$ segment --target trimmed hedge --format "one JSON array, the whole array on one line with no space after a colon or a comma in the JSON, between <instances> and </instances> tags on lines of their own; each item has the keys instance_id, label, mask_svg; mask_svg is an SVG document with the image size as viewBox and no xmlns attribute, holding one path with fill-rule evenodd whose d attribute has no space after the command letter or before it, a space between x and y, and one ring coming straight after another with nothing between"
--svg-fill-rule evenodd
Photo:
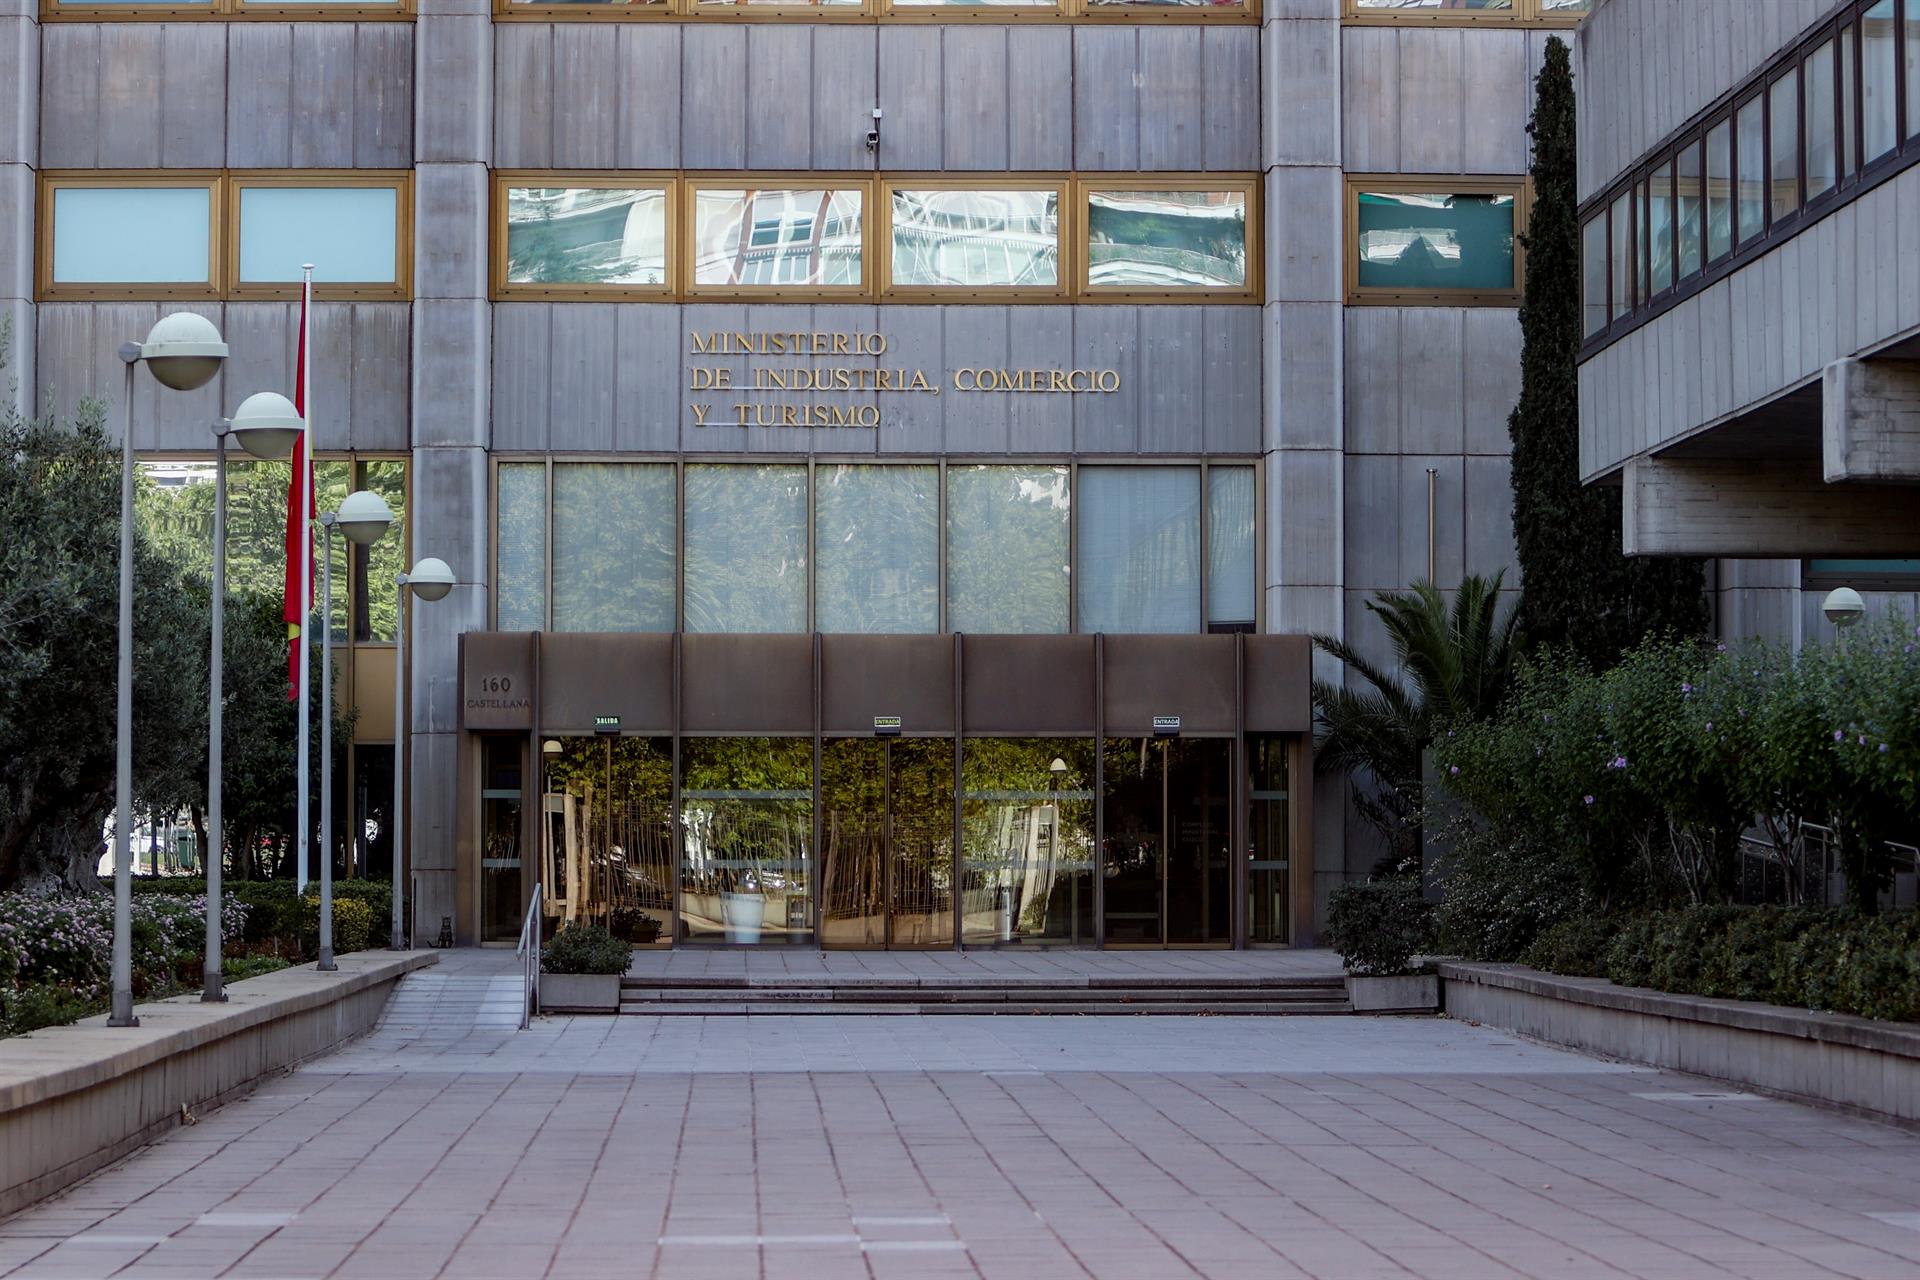
<instances>
[{"instance_id":1,"label":"trimmed hedge","mask_svg":"<svg viewBox=\"0 0 1920 1280\"><path fill-rule=\"evenodd\" d=\"M1543 933L1524 958L1531 966L1562 975L1604 977L1620 985L1853 1014L1881 1020L1920 1021L1920 911L1866 916L1847 910L1769 907L1699 907L1646 913L1613 919L1579 919L1565 922Z\"/></svg>"},{"instance_id":2,"label":"trimmed hedge","mask_svg":"<svg viewBox=\"0 0 1920 1280\"><path fill-rule=\"evenodd\" d=\"M1359 975L1390 976L1412 973L1411 960L1415 954L1431 950L1434 944L1433 906L1423 896L1418 884L1410 878L1387 878L1346 884L1333 891L1329 902L1327 936L1330 946L1341 955L1349 971Z\"/></svg>"},{"instance_id":3,"label":"trimmed hedge","mask_svg":"<svg viewBox=\"0 0 1920 1280\"><path fill-rule=\"evenodd\" d=\"M318 950L318 888L310 883L304 903L291 880L227 880L223 880L223 895L249 907L243 941L257 945L282 940L298 944L309 956ZM335 905L335 952L364 949L384 933L379 924L391 918L392 891L386 880L339 879L333 882ZM196 877L167 877L134 880L135 893L175 896L205 894L205 881ZM360 908L365 908L365 924L360 923Z\"/></svg>"},{"instance_id":4,"label":"trimmed hedge","mask_svg":"<svg viewBox=\"0 0 1920 1280\"><path fill-rule=\"evenodd\" d=\"M563 926L541 952L542 972L566 975L580 974L595 975L625 974L632 960L633 946L598 926L575 923Z\"/></svg>"}]
</instances>

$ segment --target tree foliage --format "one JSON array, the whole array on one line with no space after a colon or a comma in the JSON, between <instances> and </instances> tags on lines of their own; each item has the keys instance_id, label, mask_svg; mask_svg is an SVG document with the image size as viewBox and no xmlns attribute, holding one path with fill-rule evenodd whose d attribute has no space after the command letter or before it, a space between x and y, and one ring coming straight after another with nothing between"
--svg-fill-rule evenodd
<instances>
[{"instance_id":1,"label":"tree foliage","mask_svg":"<svg viewBox=\"0 0 1920 1280\"><path fill-rule=\"evenodd\" d=\"M1524 236L1525 277L1520 316L1523 343L1521 396L1510 417L1514 532L1525 591L1519 625L1528 642L1570 652L1596 668L1606 666L1646 636L1666 634L1687 637L1703 634L1708 623L1702 560L1676 558L1628 558L1621 553L1622 491L1616 486L1580 483L1577 357L1581 340L1581 280L1576 204L1574 88L1567 45L1557 37L1549 38L1532 120L1534 201Z\"/></svg>"}]
</instances>

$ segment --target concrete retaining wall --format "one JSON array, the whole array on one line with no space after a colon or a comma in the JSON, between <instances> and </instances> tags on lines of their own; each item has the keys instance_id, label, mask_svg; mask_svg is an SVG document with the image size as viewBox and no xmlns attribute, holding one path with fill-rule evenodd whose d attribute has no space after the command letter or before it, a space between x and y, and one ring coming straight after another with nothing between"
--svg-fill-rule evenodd
<instances>
[{"instance_id":1,"label":"concrete retaining wall","mask_svg":"<svg viewBox=\"0 0 1920 1280\"><path fill-rule=\"evenodd\" d=\"M378 951L340 956L338 972L323 974L307 965L232 984L227 1004L202 1005L195 995L136 1006L137 1028L107 1028L105 1015L0 1041L0 1215L13 1212L60 1189L137 1148L180 1122L183 1113L219 1103L249 1088L264 1075L294 1066L372 1028L400 976L436 961L431 953Z\"/></svg>"},{"instance_id":2,"label":"concrete retaining wall","mask_svg":"<svg viewBox=\"0 0 1920 1280\"><path fill-rule=\"evenodd\" d=\"M1920 1025L1878 1022L1846 1015L1805 1011L1758 1003L1680 995L1617 986L1604 980L1559 977L1521 966L1451 963L1440 964L1446 1014L1609 1057L1688 1072L1808 1101L1852 1107L1904 1120L1920 1120Z\"/></svg>"}]
</instances>

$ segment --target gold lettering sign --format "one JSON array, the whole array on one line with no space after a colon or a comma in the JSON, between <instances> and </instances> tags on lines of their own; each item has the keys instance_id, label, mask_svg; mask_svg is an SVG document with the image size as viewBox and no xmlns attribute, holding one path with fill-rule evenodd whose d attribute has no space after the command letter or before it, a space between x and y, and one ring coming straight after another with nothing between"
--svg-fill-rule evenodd
<instances>
[{"instance_id":1,"label":"gold lettering sign","mask_svg":"<svg viewBox=\"0 0 1920 1280\"><path fill-rule=\"evenodd\" d=\"M919 394L939 396L945 388L957 393L1100 395L1119 392L1120 372L1109 369L996 368L962 367L943 378L941 372L883 363L890 347L887 336L876 332L772 331L693 331L688 353L695 357L772 357L771 363L746 365L689 362L687 389L692 392L729 392L732 396L793 394L822 395ZM695 426L879 428L883 422L882 406L872 403L790 403L780 400L730 399L688 402ZM836 360L873 361L849 365Z\"/></svg>"}]
</instances>

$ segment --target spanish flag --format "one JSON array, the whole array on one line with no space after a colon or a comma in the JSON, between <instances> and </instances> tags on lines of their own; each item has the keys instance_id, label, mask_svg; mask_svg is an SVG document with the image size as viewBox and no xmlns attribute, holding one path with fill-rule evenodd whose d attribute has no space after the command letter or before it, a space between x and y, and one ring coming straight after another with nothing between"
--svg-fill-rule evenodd
<instances>
[{"instance_id":1,"label":"spanish flag","mask_svg":"<svg viewBox=\"0 0 1920 1280\"><path fill-rule=\"evenodd\" d=\"M294 444L288 494L283 601L283 617L288 629L288 700L296 700L300 695L300 650L302 626L314 603L314 582L311 525L315 504L313 469L305 447L308 433L303 432ZM308 357L310 346L311 283L303 287L294 389L294 405L303 420L307 412ZM302 553L307 556L306 599L301 601ZM305 477L305 507L301 507L301 477Z\"/></svg>"}]
</instances>

